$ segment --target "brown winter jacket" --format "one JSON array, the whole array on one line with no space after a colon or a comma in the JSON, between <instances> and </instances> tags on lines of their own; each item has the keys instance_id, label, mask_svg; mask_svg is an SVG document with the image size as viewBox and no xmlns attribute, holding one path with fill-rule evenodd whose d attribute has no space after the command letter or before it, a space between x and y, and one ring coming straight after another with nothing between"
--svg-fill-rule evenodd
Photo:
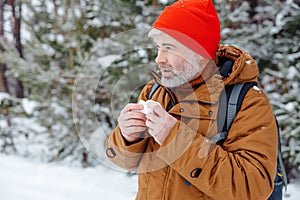
<instances>
[{"instance_id":1,"label":"brown winter jacket","mask_svg":"<svg viewBox=\"0 0 300 200\"><path fill-rule=\"evenodd\" d=\"M111 160L118 165L129 170L138 170L139 175L137 200L198 200L202 199L229 200L266 200L272 191L276 169L277 147L277 140L276 125L271 107L264 93L259 88L253 88L249 90L244 99L242 106L233 123L226 140L222 146L214 144L209 139L217 133L217 117L219 96L224 84L233 84L245 82L257 81L258 71L256 63L246 52L231 46L220 46L217 52L217 58L214 62L218 63L220 57L234 60L233 71L227 79L217 74L213 74L194 89L195 91L183 97L169 112L179 120L161 146L154 141L147 133L143 133L144 137L134 143L129 143L124 140L118 126L113 130L107 141L107 153ZM159 102L166 108L170 100L170 95L176 94L176 88L173 92L161 86L154 94L152 99ZM153 83L149 82L141 92L139 99L147 100Z\"/></svg>"}]
</instances>

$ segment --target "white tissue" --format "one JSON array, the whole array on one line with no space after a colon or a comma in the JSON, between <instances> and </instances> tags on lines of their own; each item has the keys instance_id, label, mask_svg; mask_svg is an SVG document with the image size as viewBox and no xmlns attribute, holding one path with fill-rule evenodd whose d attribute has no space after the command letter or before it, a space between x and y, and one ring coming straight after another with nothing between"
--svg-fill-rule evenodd
<instances>
[{"instance_id":1,"label":"white tissue","mask_svg":"<svg viewBox=\"0 0 300 200\"><path fill-rule=\"evenodd\" d=\"M148 112L152 112L153 114L153 110L152 109L148 107L148 103L151 102L156 102L152 100L143 101L145 100L140 100L139 103L140 104L144 106L144 109L139 112L141 112L145 114L150 113Z\"/></svg>"}]
</instances>

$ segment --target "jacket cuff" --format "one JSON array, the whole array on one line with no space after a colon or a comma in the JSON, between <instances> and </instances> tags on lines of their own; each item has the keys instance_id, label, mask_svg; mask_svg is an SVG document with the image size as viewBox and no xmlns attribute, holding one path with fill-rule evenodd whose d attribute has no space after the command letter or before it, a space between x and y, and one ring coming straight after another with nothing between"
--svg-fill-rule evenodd
<instances>
[{"instance_id":1,"label":"jacket cuff","mask_svg":"<svg viewBox=\"0 0 300 200\"><path fill-rule=\"evenodd\" d=\"M112 133L109 137L106 144L106 153L110 160L112 161L119 166L129 170L135 170L138 165L140 159L145 150L146 144L148 140L144 138L140 140L135 143L127 144L126 140L124 139L119 128L117 127Z\"/></svg>"},{"instance_id":2,"label":"jacket cuff","mask_svg":"<svg viewBox=\"0 0 300 200\"><path fill-rule=\"evenodd\" d=\"M143 152L145 148L145 143L147 142L147 138L141 138L134 142L128 142L123 136L119 127L118 126L115 130L115 137L111 138L112 141L114 146L123 150L134 153L143 153Z\"/></svg>"}]
</instances>

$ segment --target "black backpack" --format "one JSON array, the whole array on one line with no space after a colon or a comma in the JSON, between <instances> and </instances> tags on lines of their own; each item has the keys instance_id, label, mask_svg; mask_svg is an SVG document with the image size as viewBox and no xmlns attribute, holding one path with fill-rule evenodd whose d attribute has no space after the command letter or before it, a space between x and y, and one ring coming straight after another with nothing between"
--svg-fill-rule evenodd
<instances>
[{"instance_id":1,"label":"black backpack","mask_svg":"<svg viewBox=\"0 0 300 200\"><path fill-rule=\"evenodd\" d=\"M221 146L226 139L229 130L234 119L236 115L240 109L244 98L249 89L255 86L257 86L257 82L250 82L248 83L238 84L225 86L225 89L221 97L219 106L228 112L218 112L218 125L223 123L223 127L218 127L219 132L216 136L211 139L215 142ZM278 122L275 115L274 116L276 121L277 129L278 144L277 167L277 171L274 182L274 188L272 193L268 200L282 200L282 193L283 187L284 185L286 190L287 186L287 178L282 158L281 150L280 129Z\"/></svg>"},{"instance_id":2,"label":"black backpack","mask_svg":"<svg viewBox=\"0 0 300 200\"><path fill-rule=\"evenodd\" d=\"M226 110L226 112L218 112L218 134L211 139L214 142L219 145L222 145L225 140L226 140L228 132L235 117L239 111L241 107L244 98L249 89L253 87L259 85L255 82L249 82L247 83L238 84L230 85L226 85L220 97L219 110ZM282 194L283 186L285 186L285 191L287 188L287 178L282 158L281 149L280 130L279 125L274 114L277 126L278 144L277 169L276 176L274 182L274 188L272 193L268 200L282 200ZM229 60L226 60L222 62L220 70L220 74L225 77L228 77L232 71L233 61ZM155 92L160 86L156 81L151 89L148 98L150 100ZM167 106L167 112L174 106L174 102L171 100Z\"/></svg>"}]
</instances>

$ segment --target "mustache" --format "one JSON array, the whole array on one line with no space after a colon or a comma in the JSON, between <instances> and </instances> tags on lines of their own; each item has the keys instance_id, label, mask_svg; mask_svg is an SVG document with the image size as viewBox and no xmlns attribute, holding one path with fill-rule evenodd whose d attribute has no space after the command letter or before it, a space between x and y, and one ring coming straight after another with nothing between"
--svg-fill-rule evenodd
<instances>
[{"instance_id":1,"label":"mustache","mask_svg":"<svg viewBox=\"0 0 300 200\"><path fill-rule=\"evenodd\" d=\"M165 70L167 70L172 73L175 77L179 77L180 75L179 76L178 72L171 70L170 70L166 68L163 69L159 68L156 73L161 77L162 77L162 72Z\"/></svg>"},{"instance_id":2,"label":"mustache","mask_svg":"<svg viewBox=\"0 0 300 200\"><path fill-rule=\"evenodd\" d=\"M169 70L173 67L172 66L163 64L159 64L158 67L160 70Z\"/></svg>"}]
</instances>

